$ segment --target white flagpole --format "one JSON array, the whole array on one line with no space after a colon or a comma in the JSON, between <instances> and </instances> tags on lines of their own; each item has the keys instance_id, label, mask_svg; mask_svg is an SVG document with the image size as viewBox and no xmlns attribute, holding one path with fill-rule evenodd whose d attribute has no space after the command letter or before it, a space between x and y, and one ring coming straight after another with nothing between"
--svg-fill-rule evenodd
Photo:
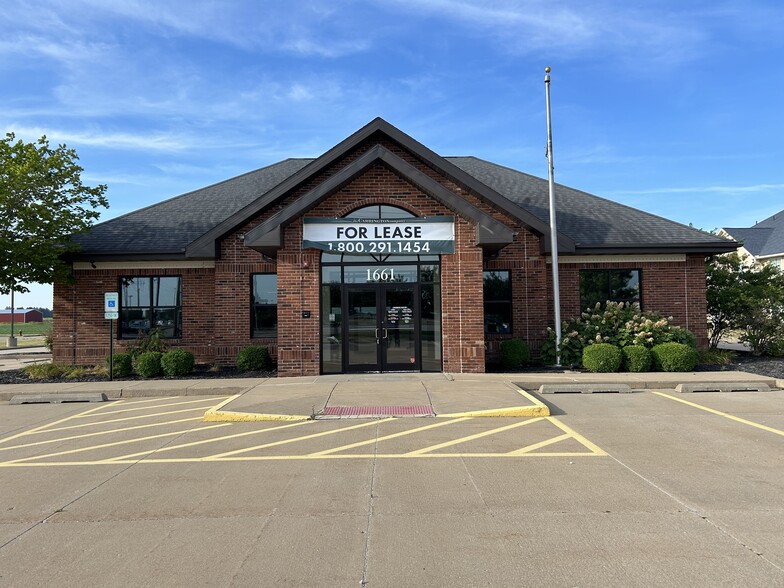
<instances>
[{"instance_id":1,"label":"white flagpole","mask_svg":"<svg viewBox=\"0 0 784 588\"><path fill-rule=\"evenodd\" d=\"M544 79L546 92L547 144L547 155L549 171L549 199L552 267L553 289L556 339L556 366L560 366L560 345L562 336L561 329L560 297L558 263L558 254L556 220L554 174L552 140L552 132L550 98L550 73L551 69L548 65L545 69L546 74Z\"/></svg>"}]
</instances>

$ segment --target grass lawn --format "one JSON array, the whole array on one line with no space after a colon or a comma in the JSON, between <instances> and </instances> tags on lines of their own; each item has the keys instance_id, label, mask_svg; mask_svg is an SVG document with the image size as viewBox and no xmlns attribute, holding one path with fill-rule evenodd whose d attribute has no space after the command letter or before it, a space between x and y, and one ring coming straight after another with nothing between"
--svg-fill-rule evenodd
<instances>
[{"instance_id":1,"label":"grass lawn","mask_svg":"<svg viewBox=\"0 0 784 588\"><path fill-rule=\"evenodd\" d=\"M17 348L36 347L41 347L45 346L45 340L43 336L39 337L29 337L17 338ZM0 349L6 349L6 341L3 337L0 341Z\"/></svg>"},{"instance_id":2,"label":"grass lawn","mask_svg":"<svg viewBox=\"0 0 784 588\"><path fill-rule=\"evenodd\" d=\"M42 335L49 332L51 330L52 322L52 318L47 318L41 323L23 323L15 322L14 327L14 336L19 338L19 332L22 331L23 335ZM0 323L0 337L7 337L11 335L10 330L11 326L10 323Z\"/></svg>"}]
</instances>

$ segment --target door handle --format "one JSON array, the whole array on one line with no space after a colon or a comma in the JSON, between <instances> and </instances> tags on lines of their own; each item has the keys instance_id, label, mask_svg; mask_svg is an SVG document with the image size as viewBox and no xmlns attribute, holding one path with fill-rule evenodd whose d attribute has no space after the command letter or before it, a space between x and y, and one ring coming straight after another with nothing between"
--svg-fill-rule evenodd
<instances>
[{"instance_id":1,"label":"door handle","mask_svg":"<svg viewBox=\"0 0 784 588\"><path fill-rule=\"evenodd\" d=\"M375 336L378 340L379 336L379 328L376 328L375 331Z\"/></svg>"},{"instance_id":2,"label":"door handle","mask_svg":"<svg viewBox=\"0 0 784 588\"><path fill-rule=\"evenodd\" d=\"M383 338L384 339L388 339L388 330L387 328L383 328L384 333Z\"/></svg>"}]
</instances>

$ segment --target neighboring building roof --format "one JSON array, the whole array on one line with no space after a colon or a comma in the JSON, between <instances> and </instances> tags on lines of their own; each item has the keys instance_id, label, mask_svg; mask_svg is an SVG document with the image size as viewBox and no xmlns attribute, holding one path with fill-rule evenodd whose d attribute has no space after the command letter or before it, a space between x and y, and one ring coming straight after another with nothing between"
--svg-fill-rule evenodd
<instances>
[{"instance_id":1,"label":"neighboring building roof","mask_svg":"<svg viewBox=\"0 0 784 588\"><path fill-rule=\"evenodd\" d=\"M41 312L37 309L17 309L13 310L9 309L2 309L1 311L0 309L0 314L11 314L12 312L15 314L26 314L32 312Z\"/></svg>"},{"instance_id":2,"label":"neighboring building roof","mask_svg":"<svg viewBox=\"0 0 784 588\"><path fill-rule=\"evenodd\" d=\"M215 240L237 228L261 211L275 204L361 143L377 135L395 142L450 179L469 188L481 198L518 219L539 235L549 234L548 181L474 157L441 157L381 119L376 119L317 159L289 159L165 201L96 225L87 233L73 238L83 248L73 259L164 259L213 257ZM559 249L573 253L648 252L690 252L717 253L735 250L737 244L732 241L565 186L557 185L556 196ZM544 248L550 249L548 238Z\"/></svg>"},{"instance_id":3,"label":"neighboring building roof","mask_svg":"<svg viewBox=\"0 0 784 588\"><path fill-rule=\"evenodd\" d=\"M745 249L754 257L784 255L784 209L768 218L748 228L723 228L724 231L742 244Z\"/></svg>"}]
</instances>

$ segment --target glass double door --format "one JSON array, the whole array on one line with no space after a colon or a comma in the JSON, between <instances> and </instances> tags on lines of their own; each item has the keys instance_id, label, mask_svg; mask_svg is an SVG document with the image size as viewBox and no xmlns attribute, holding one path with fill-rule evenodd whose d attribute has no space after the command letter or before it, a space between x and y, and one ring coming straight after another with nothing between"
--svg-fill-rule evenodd
<instances>
[{"instance_id":1,"label":"glass double door","mask_svg":"<svg viewBox=\"0 0 784 588\"><path fill-rule=\"evenodd\" d=\"M416 284L383 284L351 285L345 289L347 318L344 322L345 334L345 353L347 372L397 371L419 370L421 365L419 354L419 309Z\"/></svg>"}]
</instances>

